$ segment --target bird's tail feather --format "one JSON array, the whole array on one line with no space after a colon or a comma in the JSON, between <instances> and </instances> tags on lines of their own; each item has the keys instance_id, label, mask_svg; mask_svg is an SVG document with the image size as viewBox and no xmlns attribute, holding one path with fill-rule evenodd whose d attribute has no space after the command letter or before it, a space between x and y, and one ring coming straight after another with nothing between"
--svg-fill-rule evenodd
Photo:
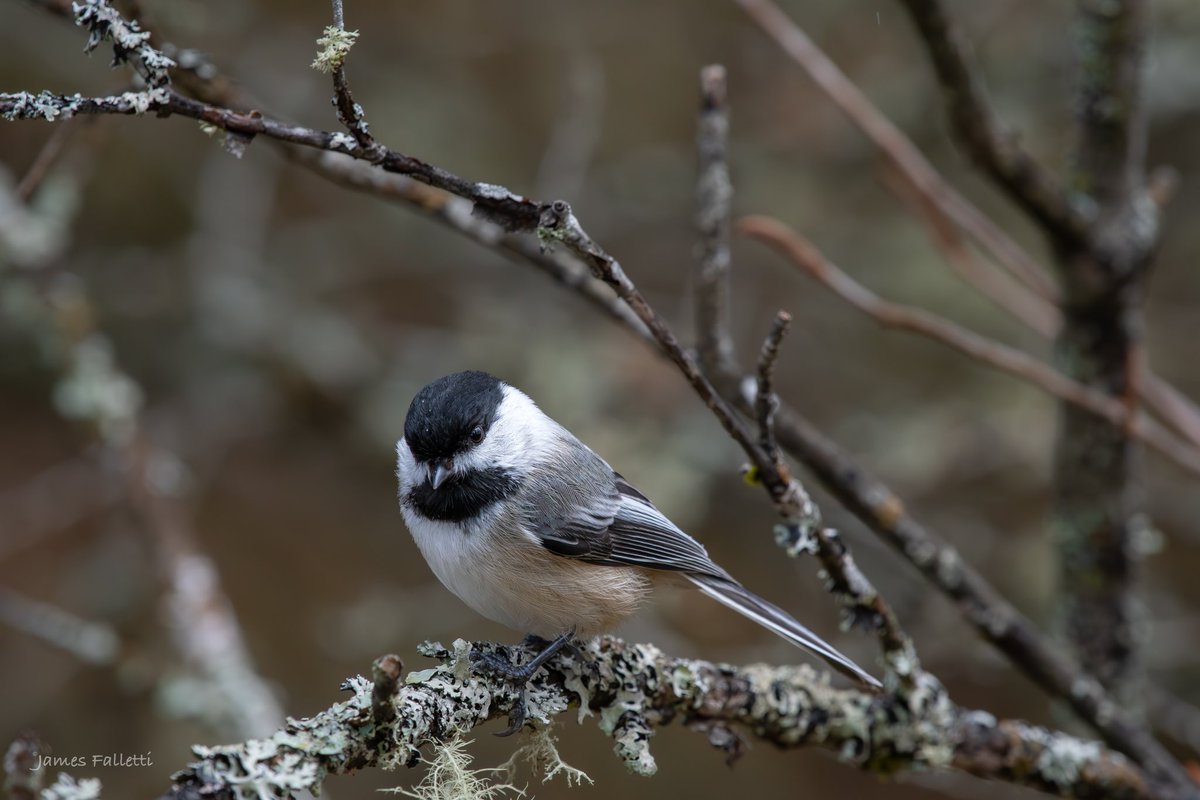
<instances>
[{"instance_id":1,"label":"bird's tail feather","mask_svg":"<svg viewBox=\"0 0 1200 800\"><path fill-rule=\"evenodd\" d=\"M786 612L754 594L730 578L699 574L687 575L689 580L708 596L754 621L792 643L819 656L840 672L871 687L882 688L879 681L793 618Z\"/></svg>"}]
</instances>

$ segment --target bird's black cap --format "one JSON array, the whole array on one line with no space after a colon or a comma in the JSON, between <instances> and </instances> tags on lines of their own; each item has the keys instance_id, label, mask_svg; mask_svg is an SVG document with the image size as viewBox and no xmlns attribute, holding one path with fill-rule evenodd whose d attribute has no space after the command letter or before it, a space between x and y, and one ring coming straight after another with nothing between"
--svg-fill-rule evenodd
<instances>
[{"instance_id":1,"label":"bird's black cap","mask_svg":"<svg viewBox=\"0 0 1200 800\"><path fill-rule=\"evenodd\" d=\"M498 378L481 371L465 371L451 374L435 380L419 391L411 402L404 425L405 441L416 459L425 463L452 457L470 446L469 434L476 425L481 426L485 432L490 428L499 405L503 398L502 383Z\"/></svg>"}]
</instances>

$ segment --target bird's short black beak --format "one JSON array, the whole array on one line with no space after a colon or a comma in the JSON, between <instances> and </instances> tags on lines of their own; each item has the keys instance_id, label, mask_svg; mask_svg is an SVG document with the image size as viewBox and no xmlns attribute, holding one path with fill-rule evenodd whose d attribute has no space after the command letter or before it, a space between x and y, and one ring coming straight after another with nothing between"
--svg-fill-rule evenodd
<instances>
[{"instance_id":1,"label":"bird's short black beak","mask_svg":"<svg viewBox=\"0 0 1200 800\"><path fill-rule=\"evenodd\" d=\"M430 481L433 489L436 490L453 474L451 461L444 461L435 465L430 476Z\"/></svg>"}]
</instances>

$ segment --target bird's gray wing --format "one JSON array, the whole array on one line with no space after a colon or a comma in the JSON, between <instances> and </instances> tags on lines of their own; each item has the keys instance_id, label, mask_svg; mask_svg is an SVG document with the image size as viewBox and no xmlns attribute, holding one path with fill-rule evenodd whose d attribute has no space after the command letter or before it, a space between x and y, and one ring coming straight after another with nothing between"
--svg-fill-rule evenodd
<instances>
[{"instance_id":1,"label":"bird's gray wing","mask_svg":"<svg viewBox=\"0 0 1200 800\"><path fill-rule=\"evenodd\" d=\"M563 463L564 468L547 470L526 484L530 493L524 500L526 530L533 532L548 550L563 556L607 566L628 566L679 572L704 593L796 645L817 654L841 672L872 687L881 686L875 678L777 606L750 592L712 561L702 545L670 522L649 500L585 446L571 437L569 443L582 449Z\"/></svg>"},{"instance_id":2,"label":"bird's gray wing","mask_svg":"<svg viewBox=\"0 0 1200 800\"><path fill-rule=\"evenodd\" d=\"M576 440L567 444L577 449L569 460L572 470L549 469L526 484L530 493L523 505L526 529L538 537L543 545L554 553L600 565L639 567L725 577L727 573L712 562L703 546L672 523L641 493L585 446Z\"/></svg>"}]
</instances>

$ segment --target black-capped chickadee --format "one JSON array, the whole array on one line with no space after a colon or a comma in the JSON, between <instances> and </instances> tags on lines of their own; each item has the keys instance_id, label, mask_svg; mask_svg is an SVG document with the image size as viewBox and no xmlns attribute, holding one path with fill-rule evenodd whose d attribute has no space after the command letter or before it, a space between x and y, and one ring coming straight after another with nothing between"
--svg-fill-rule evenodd
<instances>
[{"instance_id":1,"label":"black-capped chickadee","mask_svg":"<svg viewBox=\"0 0 1200 800\"><path fill-rule=\"evenodd\" d=\"M550 644L523 668L484 665L523 684L552 654L576 636L589 637L612 629L636 611L656 581L686 582L794 644L816 654L843 673L874 688L880 682L783 611L749 591L710 559L704 547L661 514L652 503L570 432L543 413L527 395L487 373L471 370L442 377L420 390L411 402L396 453L401 511L417 545L440 581L476 612ZM509 732L519 728L524 719L518 714Z\"/></svg>"}]
</instances>

